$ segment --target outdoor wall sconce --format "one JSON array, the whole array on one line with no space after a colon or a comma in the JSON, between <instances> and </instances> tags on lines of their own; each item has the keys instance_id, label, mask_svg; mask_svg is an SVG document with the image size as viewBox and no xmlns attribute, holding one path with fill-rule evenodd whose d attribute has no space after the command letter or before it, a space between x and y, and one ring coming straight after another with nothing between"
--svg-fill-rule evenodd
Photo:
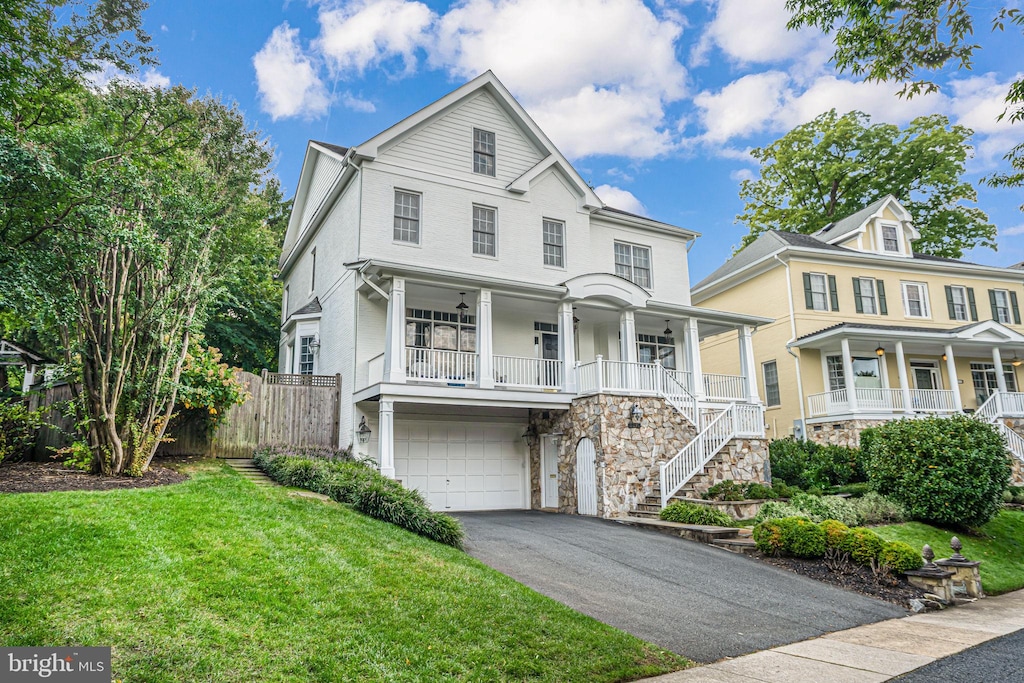
<instances>
[{"instance_id":1,"label":"outdoor wall sconce","mask_svg":"<svg viewBox=\"0 0 1024 683\"><path fill-rule=\"evenodd\" d=\"M359 443L364 444L368 442L373 431L368 426L366 422L366 417L362 415L360 423L356 432Z\"/></svg>"},{"instance_id":2,"label":"outdoor wall sconce","mask_svg":"<svg viewBox=\"0 0 1024 683\"><path fill-rule=\"evenodd\" d=\"M644 414L642 409L638 403L634 403L631 409L630 414L631 421L627 423L627 428L640 428L642 419Z\"/></svg>"},{"instance_id":3,"label":"outdoor wall sconce","mask_svg":"<svg viewBox=\"0 0 1024 683\"><path fill-rule=\"evenodd\" d=\"M536 428L533 424L530 424L521 436L525 445L531 449L538 441L538 434Z\"/></svg>"},{"instance_id":4,"label":"outdoor wall sconce","mask_svg":"<svg viewBox=\"0 0 1024 683\"><path fill-rule=\"evenodd\" d=\"M562 433L551 433L553 444L556 448L560 447L564 434Z\"/></svg>"},{"instance_id":5,"label":"outdoor wall sconce","mask_svg":"<svg viewBox=\"0 0 1024 683\"><path fill-rule=\"evenodd\" d=\"M315 336L308 344L309 349L314 353L318 351L321 345L318 336Z\"/></svg>"},{"instance_id":6,"label":"outdoor wall sconce","mask_svg":"<svg viewBox=\"0 0 1024 683\"><path fill-rule=\"evenodd\" d=\"M1024 360L1020 359L1017 358L1016 353L1015 353L1013 358L1011 362L1011 365L1015 367L1019 367L1023 362L1024 364Z\"/></svg>"},{"instance_id":7,"label":"outdoor wall sconce","mask_svg":"<svg viewBox=\"0 0 1024 683\"><path fill-rule=\"evenodd\" d=\"M875 349L876 356L880 357L884 356L885 352L885 349L881 346L880 346Z\"/></svg>"},{"instance_id":8,"label":"outdoor wall sconce","mask_svg":"<svg viewBox=\"0 0 1024 683\"><path fill-rule=\"evenodd\" d=\"M942 354L941 358L943 361L947 361L948 359L948 357L946 353Z\"/></svg>"}]
</instances>

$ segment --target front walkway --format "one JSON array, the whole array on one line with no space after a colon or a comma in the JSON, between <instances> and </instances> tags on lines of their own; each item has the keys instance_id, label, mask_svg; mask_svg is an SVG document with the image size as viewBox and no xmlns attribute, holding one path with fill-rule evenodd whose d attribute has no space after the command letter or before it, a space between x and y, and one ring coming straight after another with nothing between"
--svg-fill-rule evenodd
<instances>
[{"instance_id":1,"label":"front walkway","mask_svg":"<svg viewBox=\"0 0 1024 683\"><path fill-rule=\"evenodd\" d=\"M845 591L737 554L660 533L595 518L530 511L458 513L467 533L466 550L476 558L541 593L612 626L700 662L710 662L802 640L838 630L907 614L897 606Z\"/></svg>"},{"instance_id":2,"label":"front walkway","mask_svg":"<svg viewBox=\"0 0 1024 683\"><path fill-rule=\"evenodd\" d=\"M987 598L975 603L942 611L875 623L705 666L645 680L649 683L821 683L874 683L885 681L985 642L1024 629L1024 590L1000 596Z\"/></svg>"}]
</instances>

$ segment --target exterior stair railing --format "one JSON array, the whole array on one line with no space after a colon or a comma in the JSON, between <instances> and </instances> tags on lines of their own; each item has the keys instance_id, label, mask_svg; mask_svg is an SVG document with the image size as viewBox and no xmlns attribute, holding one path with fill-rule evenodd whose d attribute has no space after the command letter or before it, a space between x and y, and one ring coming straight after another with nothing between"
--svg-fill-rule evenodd
<instances>
[{"instance_id":1,"label":"exterior stair railing","mask_svg":"<svg viewBox=\"0 0 1024 683\"><path fill-rule=\"evenodd\" d=\"M1008 393L1004 397L1004 392L994 391L975 413L976 416L994 425L1004 437L1008 449L1013 456L1024 462L1024 438L1004 423L1000 418L1011 412L1015 414L1020 413L1022 393Z\"/></svg>"}]
</instances>

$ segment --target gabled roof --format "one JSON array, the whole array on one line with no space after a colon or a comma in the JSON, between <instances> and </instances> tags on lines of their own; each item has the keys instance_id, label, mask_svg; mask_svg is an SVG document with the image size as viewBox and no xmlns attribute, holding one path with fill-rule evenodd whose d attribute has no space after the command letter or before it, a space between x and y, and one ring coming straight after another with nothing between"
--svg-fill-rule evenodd
<instances>
[{"instance_id":1,"label":"gabled roof","mask_svg":"<svg viewBox=\"0 0 1024 683\"><path fill-rule=\"evenodd\" d=\"M988 343L998 338L1002 343L1024 344L1024 336L994 320L983 320L951 328L919 327L904 325L889 325L845 322L823 328L814 332L800 336L792 345L797 347L824 341L830 338L846 336L866 336L880 341L913 339L944 342L957 341L969 342L973 340Z\"/></svg>"},{"instance_id":2,"label":"gabled roof","mask_svg":"<svg viewBox=\"0 0 1024 683\"><path fill-rule=\"evenodd\" d=\"M322 313L322 308L318 297L315 297L312 301L299 309L291 315L294 316L318 314Z\"/></svg>"},{"instance_id":3,"label":"gabled roof","mask_svg":"<svg viewBox=\"0 0 1024 683\"><path fill-rule=\"evenodd\" d=\"M834 222L830 223L813 234L820 239L834 244L862 230L869 220L882 216L883 211L886 207L890 208L911 231L910 239L917 239L921 236L913 226L911 215L893 195L888 194L851 215Z\"/></svg>"},{"instance_id":4,"label":"gabled roof","mask_svg":"<svg viewBox=\"0 0 1024 683\"><path fill-rule=\"evenodd\" d=\"M4 339L0 339L0 365L43 364L57 364L57 362L49 358L38 352L34 351L23 345Z\"/></svg>"}]
</instances>

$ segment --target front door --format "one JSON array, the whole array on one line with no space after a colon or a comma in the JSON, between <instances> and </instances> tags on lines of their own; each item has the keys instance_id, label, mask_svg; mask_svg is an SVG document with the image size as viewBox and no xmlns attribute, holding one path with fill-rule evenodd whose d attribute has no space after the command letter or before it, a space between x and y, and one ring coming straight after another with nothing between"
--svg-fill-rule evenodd
<instances>
[{"instance_id":1,"label":"front door","mask_svg":"<svg viewBox=\"0 0 1024 683\"><path fill-rule=\"evenodd\" d=\"M934 363L916 362L911 363L914 375L914 385L915 389L933 390L939 389L938 370Z\"/></svg>"},{"instance_id":2,"label":"front door","mask_svg":"<svg viewBox=\"0 0 1024 683\"><path fill-rule=\"evenodd\" d=\"M559 508L558 485L558 451L555 441L555 437L551 435L543 435L541 442L541 470L542 474L541 485L542 507L555 509Z\"/></svg>"}]
</instances>

